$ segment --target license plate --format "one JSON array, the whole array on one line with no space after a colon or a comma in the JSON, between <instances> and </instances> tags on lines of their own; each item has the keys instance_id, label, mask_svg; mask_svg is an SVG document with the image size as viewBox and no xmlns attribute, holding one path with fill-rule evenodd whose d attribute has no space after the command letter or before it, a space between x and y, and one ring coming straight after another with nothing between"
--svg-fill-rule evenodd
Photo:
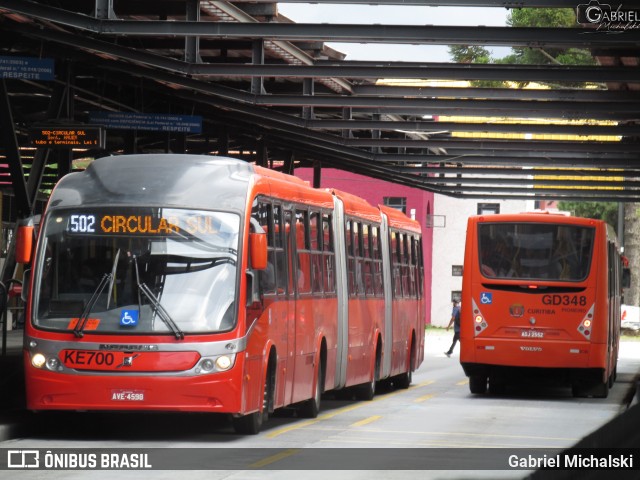
<instances>
[{"instance_id":1,"label":"license plate","mask_svg":"<svg viewBox=\"0 0 640 480\"><path fill-rule=\"evenodd\" d=\"M111 400L116 401L131 402L144 401L145 398L144 391L138 390L112 390L111 395Z\"/></svg>"},{"instance_id":2,"label":"license plate","mask_svg":"<svg viewBox=\"0 0 640 480\"><path fill-rule=\"evenodd\" d=\"M525 338L544 338L544 333L543 331L529 330L522 330L521 332L521 336Z\"/></svg>"}]
</instances>

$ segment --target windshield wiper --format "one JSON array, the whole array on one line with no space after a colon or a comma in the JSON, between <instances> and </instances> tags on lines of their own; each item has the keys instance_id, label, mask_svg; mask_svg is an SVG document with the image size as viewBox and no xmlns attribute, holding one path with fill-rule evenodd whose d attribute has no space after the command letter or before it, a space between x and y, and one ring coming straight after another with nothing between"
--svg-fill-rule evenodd
<instances>
[{"instance_id":1,"label":"windshield wiper","mask_svg":"<svg viewBox=\"0 0 640 480\"><path fill-rule=\"evenodd\" d=\"M83 331L84 329L91 311L97 302L100 295L108 283L112 276L111 274L105 274L102 278L100 282L87 303L74 329L74 333L77 338L82 338L84 334Z\"/></svg>"},{"instance_id":2,"label":"windshield wiper","mask_svg":"<svg viewBox=\"0 0 640 480\"><path fill-rule=\"evenodd\" d=\"M111 273L111 278L109 284L109 288L107 298L107 310L109 309L111 297L113 292L113 288L115 284L118 262L121 250L118 247L114 260Z\"/></svg>"},{"instance_id":3,"label":"windshield wiper","mask_svg":"<svg viewBox=\"0 0 640 480\"><path fill-rule=\"evenodd\" d=\"M138 287L141 292L148 298L152 305L163 321L172 331L175 336L178 340L184 340L184 334L179 328L175 322L164 308L161 303L145 283L138 283Z\"/></svg>"},{"instance_id":4,"label":"windshield wiper","mask_svg":"<svg viewBox=\"0 0 640 480\"><path fill-rule=\"evenodd\" d=\"M177 339L182 341L184 338L184 334L177 325L170 315L162 305L158 298L157 298L146 284L140 282L140 278L137 260L137 258L134 254L133 259L136 276L136 281L139 291L143 293L148 298L155 310L166 325L170 328Z\"/></svg>"}]
</instances>

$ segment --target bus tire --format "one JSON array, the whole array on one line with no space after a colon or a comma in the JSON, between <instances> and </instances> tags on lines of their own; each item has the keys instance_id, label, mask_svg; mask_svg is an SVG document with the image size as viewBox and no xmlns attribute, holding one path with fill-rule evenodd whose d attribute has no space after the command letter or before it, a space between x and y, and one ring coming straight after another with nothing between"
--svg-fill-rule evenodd
<instances>
[{"instance_id":1,"label":"bus tire","mask_svg":"<svg viewBox=\"0 0 640 480\"><path fill-rule=\"evenodd\" d=\"M469 386L471 394L482 394L486 393L487 389L487 376L481 375L470 375L469 378Z\"/></svg>"},{"instance_id":2,"label":"bus tire","mask_svg":"<svg viewBox=\"0 0 640 480\"><path fill-rule=\"evenodd\" d=\"M504 378L496 377L489 377L489 393L493 395L500 395L506 393L506 381Z\"/></svg>"},{"instance_id":3,"label":"bus tire","mask_svg":"<svg viewBox=\"0 0 640 480\"><path fill-rule=\"evenodd\" d=\"M364 384L358 385L356 388L356 396L358 400L362 400L369 401L373 399L375 395L376 391L376 384L379 377L380 364L379 362L378 351L376 351L376 361L372 380Z\"/></svg>"},{"instance_id":4,"label":"bus tire","mask_svg":"<svg viewBox=\"0 0 640 480\"><path fill-rule=\"evenodd\" d=\"M370 401L374 398L376 390L376 381L375 376L371 381L364 384L358 385L356 388L356 396L358 400Z\"/></svg>"},{"instance_id":5,"label":"bus tire","mask_svg":"<svg viewBox=\"0 0 640 480\"><path fill-rule=\"evenodd\" d=\"M397 388L404 389L408 389L411 384L412 380L412 371L414 370L415 366L414 342L412 337L409 354L409 360L408 371L405 372L399 375L394 378L394 383Z\"/></svg>"},{"instance_id":6,"label":"bus tire","mask_svg":"<svg viewBox=\"0 0 640 480\"><path fill-rule=\"evenodd\" d=\"M255 412L245 415L236 417L232 417L232 421L233 427L236 433L246 435L255 435L259 433L263 423L268 420L269 412L273 410L273 394L275 387L275 377L274 358L275 352L272 350L265 380L263 395L262 411Z\"/></svg>"},{"instance_id":7,"label":"bus tire","mask_svg":"<svg viewBox=\"0 0 640 480\"><path fill-rule=\"evenodd\" d=\"M609 388L612 388L617 378L617 365L615 365L613 370L609 378L608 384Z\"/></svg>"},{"instance_id":8,"label":"bus tire","mask_svg":"<svg viewBox=\"0 0 640 480\"><path fill-rule=\"evenodd\" d=\"M593 397L598 398L607 398L609 393L609 381L607 380L603 382L599 382L592 387L591 392Z\"/></svg>"},{"instance_id":9,"label":"bus tire","mask_svg":"<svg viewBox=\"0 0 640 480\"><path fill-rule=\"evenodd\" d=\"M300 417L307 418L317 418L321 404L321 396L323 392L323 368L322 364L319 364L316 379L316 383L313 397L310 399L303 402L298 408L298 413Z\"/></svg>"},{"instance_id":10,"label":"bus tire","mask_svg":"<svg viewBox=\"0 0 640 480\"><path fill-rule=\"evenodd\" d=\"M394 378L394 385L395 385L400 389L408 389L411 384L412 380L412 374L411 370L410 370L406 372L402 374L401 374Z\"/></svg>"},{"instance_id":11,"label":"bus tire","mask_svg":"<svg viewBox=\"0 0 640 480\"><path fill-rule=\"evenodd\" d=\"M238 417L233 417L232 420L233 428L237 434L246 435L255 435L259 433L263 422L263 416L262 412L253 412L253 413L245 415Z\"/></svg>"}]
</instances>

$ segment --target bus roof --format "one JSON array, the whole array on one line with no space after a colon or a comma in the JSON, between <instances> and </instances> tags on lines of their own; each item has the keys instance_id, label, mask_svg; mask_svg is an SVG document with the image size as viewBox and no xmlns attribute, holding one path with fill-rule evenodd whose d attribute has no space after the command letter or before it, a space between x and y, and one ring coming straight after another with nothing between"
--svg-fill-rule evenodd
<instances>
[{"instance_id":1,"label":"bus roof","mask_svg":"<svg viewBox=\"0 0 640 480\"><path fill-rule=\"evenodd\" d=\"M521 222L525 223L529 222L542 223L558 223L578 225L591 226L605 223L604 221L595 219L581 217L569 216L563 214L559 214L542 212L528 212L524 213L504 214L497 214L477 215L469 218L479 222L490 222L494 223L501 222Z\"/></svg>"},{"instance_id":2,"label":"bus roof","mask_svg":"<svg viewBox=\"0 0 640 480\"><path fill-rule=\"evenodd\" d=\"M49 208L59 208L86 205L139 205L212 209L244 211L248 185L254 172L253 166L246 162L230 158L199 155L165 154L145 154L103 157L92 162L85 171L70 174L62 178L53 191L49 203Z\"/></svg>"},{"instance_id":3,"label":"bus roof","mask_svg":"<svg viewBox=\"0 0 640 480\"><path fill-rule=\"evenodd\" d=\"M419 223L415 220L413 220L406 216L405 214L394 208L383 205L379 205L378 207L382 213L386 215L389 221L389 225L392 227L409 231L416 233L421 233L421 227Z\"/></svg>"},{"instance_id":4,"label":"bus roof","mask_svg":"<svg viewBox=\"0 0 640 480\"><path fill-rule=\"evenodd\" d=\"M331 193L340 199L344 205L345 214L355 216L379 223L381 222L381 218L379 210L365 200L352 194L336 189L328 189Z\"/></svg>"}]
</instances>

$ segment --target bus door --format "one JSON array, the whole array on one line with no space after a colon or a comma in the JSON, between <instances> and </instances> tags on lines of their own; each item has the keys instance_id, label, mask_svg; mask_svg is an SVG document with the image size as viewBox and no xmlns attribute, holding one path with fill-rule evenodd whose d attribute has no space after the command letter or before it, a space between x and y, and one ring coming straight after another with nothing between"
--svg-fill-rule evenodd
<instances>
[{"instance_id":1,"label":"bus door","mask_svg":"<svg viewBox=\"0 0 640 480\"><path fill-rule=\"evenodd\" d=\"M293 379L294 384L292 402L297 402L307 399L314 384L315 364L316 317L312 293L311 276L310 235L309 214L308 209L299 209L285 211L286 230L289 234L288 243L289 247L290 283L292 295L294 317L289 329L290 342L293 338L295 352L294 356Z\"/></svg>"},{"instance_id":2,"label":"bus door","mask_svg":"<svg viewBox=\"0 0 640 480\"><path fill-rule=\"evenodd\" d=\"M295 336L296 322L295 293L293 278L293 270L295 257L293 252L292 229L294 228L292 224L293 213L290 207L284 207L282 211L283 221L283 235L284 257L282 262L283 276L283 285L287 293L285 302L287 306L286 313L286 322L281 332L282 340L286 341L287 350L286 353L286 366L284 370L285 398L285 404L291 404L294 394L294 388L296 353Z\"/></svg>"},{"instance_id":3,"label":"bus door","mask_svg":"<svg viewBox=\"0 0 640 480\"><path fill-rule=\"evenodd\" d=\"M281 204L264 201L259 203L259 211L257 218L268 233L268 267L260 274L264 305L265 327L271 340L275 343L277 351L277 366L275 398L278 405L290 403L293 389L294 355L295 351L294 338L294 326L295 311L293 303L294 296L291 283L289 235L291 212L284 209Z\"/></svg>"}]
</instances>

